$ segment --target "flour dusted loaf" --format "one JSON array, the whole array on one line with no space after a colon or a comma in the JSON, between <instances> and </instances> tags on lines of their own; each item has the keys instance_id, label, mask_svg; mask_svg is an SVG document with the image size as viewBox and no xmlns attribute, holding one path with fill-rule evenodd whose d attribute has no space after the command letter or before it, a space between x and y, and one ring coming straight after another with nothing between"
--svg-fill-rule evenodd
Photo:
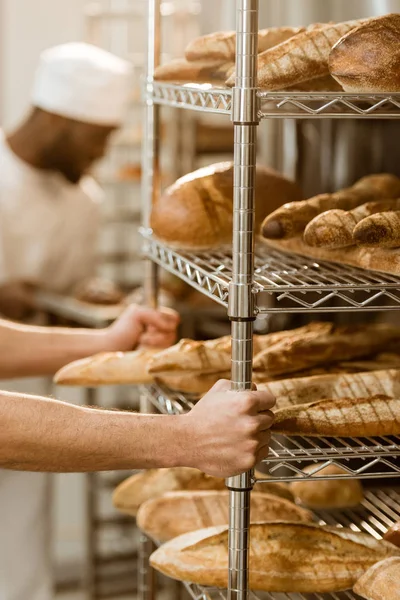
<instances>
[{"instance_id":1,"label":"flour dusted loaf","mask_svg":"<svg viewBox=\"0 0 400 600\"><path fill-rule=\"evenodd\" d=\"M386 542L376 540L371 536L349 530L302 523L274 522L254 524L250 525L250 559L249 582L251 589L275 592L321 593L345 590L351 588L360 576L371 566L384 558L400 555L400 550ZM226 588L228 575L228 528L223 526L201 530L180 536L160 547L151 557L151 563L154 568L172 578L190 581L196 584Z\"/></svg>"},{"instance_id":2,"label":"flour dusted loaf","mask_svg":"<svg viewBox=\"0 0 400 600\"><path fill-rule=\"evenodd\" d=\"M340 475L344 476L348 473L343 469L335 465L330 465L321 469L321 465L312 464L302 470L306 473L316 472L312 480L300 480L292 483L290 486L297 502L307 507L318 510L327 509L341 509L350 508L359 505L364 498L363 489L358 480L321 480L322 476Z\"/></svg>"},{"instance_id":3,"label":"flour dusted loaf","mask_svg":"<svg viewBox=\"0 0 400 600\"><path fill-rule=\"evenodd\" d=\"M355 593L361 596L367 600L400 600L400 557L391 557L377 563L370 567L367 572L362 575L353 588Z\"/></svg>"},{"instance_id":4,"label":"flour dusted loaf","mask_svg":"<svg viewBox=\"0 0 400 600\"><path fill-rule=\"evenodd\" d=\"M335 45L330 54L329 61L329 68L332 75L343 87L346 92L362 93L400 92L400 14L389 14L384 16L372 19L349 32Z\"/></svg>"},{"instance_id":5,"label":"flour dusted loaf","mask_svg":"<svg viewBox=\"0 0 400 600\"><path fill-rule=\"evenodd\" d=\"M193 249L202 250L232 243L233 213L233 162L224 162L211 165L191 173L180 179L163 193L153 207L151 218L151 226L156 237L171 246L182 249ZM259 228L265 216L283 204L301 199L301 192L298 186L273 170L258 165L256 180L256 227Z\"/></svg>"},{"instance_id":6,"label":"flour dusted loaf","mask_svg":"<svg viewBox=\"0 0 400 600\"><path fill-rule=\"evenodd\" d=\"M54 377L54 382L59 385L96 387L101 385L132 384L145 384L153 382L153 378L147 371L150 360L158 350L140 350L132 352L121 352L103 353L73 362L62 368Z\"/></svg>"},{"instance_id":7,"label":"flour dusted loaf","mask_svg":"<svg viewBox=\"0 0 400 600\"><path fill-rule=\"evenodd\" d=\"M355 228L353 232L353 238L355 242L361 245L369 247L396 248L400 248L400 210L395 210L374 214L363 219Z\"/></svg>"},{"instance_id":8,"label":"flour dusted loaf","mask_svg":"<svg viewBox=\"0 0 400 600\"><path fill-rule=\"evenodd\" d=\"M137 516L137 523L140 529L149 537L160 542L165 542L180 535L208 527L229 524L229 491L200 491L198 492L173 492L148 501L140 506ZM313 520L312 513L295 505L293 502L268 494L253 492L251 496L251 522L283 520L296 522L301 521L309 522Z\"/></svg>"},{"instance_id":9,"label":"flour dusted loaf","mask_svg":"<svg viewBox=\"0 0 400 600\"><path fill-rule=\"evenodd\" d=\"M334 437L366 437L400 435L400 400L381 395L367 398L344 398L333 400L322 400L275 411L275 422L272 428L274 432L289 435L321 436Z\"/></svg>"}]
</instances>

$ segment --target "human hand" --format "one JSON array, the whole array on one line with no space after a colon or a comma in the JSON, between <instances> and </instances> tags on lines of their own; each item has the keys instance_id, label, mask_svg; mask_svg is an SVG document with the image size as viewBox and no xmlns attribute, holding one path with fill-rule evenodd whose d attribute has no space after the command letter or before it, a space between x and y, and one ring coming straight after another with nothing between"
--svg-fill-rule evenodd
<instances>
[{"instance_id":1,"label":"human hand","mask_svg":"<svg viewBox=\"0 0 400 600\"><path fill-rule=\"evenodd\" d=\"M179 321L179 316L175 311L163 308L156 310L135 305L130 305L118 320L105 331L106 340L105 345L105 351L129 351L138 346L150 348L165 348L170 346L175 343Z\"/></svg>"},{"instance_id":2,"label":"human hand","mask_svg":"<svg viewBox=\"0 0 400 600\"><path fill-rule=\"evenodd\" d=\"M197 404L190 413L179 418L186 419L186 436L184 452L189 459L191 464L186 465L197 468L210 475L224 478L240 474L251 469L258 463L268 456L271 436L270 429L274 421L274 416L270 409L274 407L276 400L270 393L253 390L241 392L230 391L230 381L220 380Z\"/></svg>"}]
</instances>

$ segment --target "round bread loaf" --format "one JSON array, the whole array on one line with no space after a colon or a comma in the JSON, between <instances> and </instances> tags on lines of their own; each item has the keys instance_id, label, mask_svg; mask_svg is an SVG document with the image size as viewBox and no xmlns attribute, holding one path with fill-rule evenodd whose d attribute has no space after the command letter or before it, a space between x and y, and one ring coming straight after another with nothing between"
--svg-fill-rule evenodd
<instances>
[{"instance_id":1,"label":"round bread loaf","mask_svg":"<svg viewBox=\"0 0 400 600\"><path fill-rule=\"evenodd\" d=\"M329 66L331 74L342 86L346 92L361 93L400 92L400 14L390 14L372 20L354 29L339 40L332 50L329 59Z\"/></svg>"},{"instance_id":2,"label":"round bread loaf","mask_svg":"<svg viewBox=\"0 0 400 600\"><path fill-rule=\"evenodd\" d=\"M200 169L183 177L165 191L154 205L151 217L151 226L156 237L169 245L180 249L197 250L208 249L231 243L233 224L233 162L222 162ZM260 228L262 221L267 215L286 203L301 200L302 196L300 187L276 171L258 165L256 181L256 231Z\"/></svg>"}]
</instances>

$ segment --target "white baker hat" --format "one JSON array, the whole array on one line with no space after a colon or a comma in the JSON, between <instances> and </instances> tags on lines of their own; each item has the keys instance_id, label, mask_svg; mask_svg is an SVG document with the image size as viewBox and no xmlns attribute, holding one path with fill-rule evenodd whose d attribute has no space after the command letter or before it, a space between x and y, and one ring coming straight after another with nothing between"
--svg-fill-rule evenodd
<instances>
[{"instance_id":1,"label":"white baker hat","mask_svg":"<svg viewBox=\"0 0 400 600\"><path fill-rule=\"evenodd\" d=\"M120 125L125 116L131 88L131 67L129 63L95 46L84 43L68 43L44 51L41 55L31 98L33 105L48 112L84 122L107 126Z\"/></svg>"}]
</instances>

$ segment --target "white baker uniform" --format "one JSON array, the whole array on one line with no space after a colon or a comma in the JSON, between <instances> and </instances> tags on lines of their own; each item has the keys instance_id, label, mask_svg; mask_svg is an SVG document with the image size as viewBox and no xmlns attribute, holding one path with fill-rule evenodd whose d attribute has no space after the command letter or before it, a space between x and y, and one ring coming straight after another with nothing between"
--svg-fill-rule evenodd
<instances>
[{"instance_id":1,"label":"white baker uniform","mask_svg":"<svg viewBox=\"0 0 400 600\"><path fill-rule=\"evenodd\" d=\"M102 192L93 179L87 178L78 185L72 185L61 175L32 168L14 155L1 133L0 138L0 283L22 280L41 283L53 291L62 292L70 290L77 282L94 273L99 219L99 208ZM49 537L50 515L48 503L48 476L43 474L0 471L0 600L49 600L53 597L49 551ZM0 382L0 389L37 394L47 393L46 380L34 378L29 380Z\"/></svg>"}]
</instances>

